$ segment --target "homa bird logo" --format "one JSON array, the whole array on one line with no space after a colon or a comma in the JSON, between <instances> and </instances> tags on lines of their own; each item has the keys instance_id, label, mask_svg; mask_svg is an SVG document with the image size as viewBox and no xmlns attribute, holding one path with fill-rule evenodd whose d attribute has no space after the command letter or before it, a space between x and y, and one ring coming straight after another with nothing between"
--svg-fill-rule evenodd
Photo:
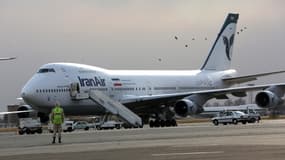
<instances>
[{"instance_id":1,"label":"homa bird logo","mask_svg":"<svg viewBox=\"0 0 285 160\"><path fill-rule=\"evenodd\" d=\"M234 34L232 34L229 40L226 36L223 36L223 41L225 45L225 50L228 60L231 60L231 56L232 56L230 52L231 49L233 44L234 38Z\"/></svg>"}]
</instances>

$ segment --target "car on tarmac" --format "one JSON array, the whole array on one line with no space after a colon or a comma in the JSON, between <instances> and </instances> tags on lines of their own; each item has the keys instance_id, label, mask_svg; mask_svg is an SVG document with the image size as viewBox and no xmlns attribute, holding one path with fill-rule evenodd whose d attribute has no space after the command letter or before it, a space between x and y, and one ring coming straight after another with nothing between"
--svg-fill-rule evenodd
<instances>
[{"instance_id":1,"label":"car on tarmac","mask_svg":"<svg viewBox=\"0 0 285 160\"><path fill-rule=\"evenodd\" d=\"M240 121L242 124L246 124L248 121L248 115L240 111L224 111L226 112L221 112L215 117L214 117L211 119L214 125L225 124L223 125L231 124L235 124L235 125L239 123Z\"/></svg>"},{"instance_id":2,"label":"car on tarmac","mask_svg":"<svg viewBox=\"0 0 285 160\"><path fill-rule=\"evenodd\" d=\"M248 123L252 123L259 122L261 119L261 115L259 113L252 109L249 109L245 111L245 114L249 115L248 116Z\"/></svg>"},{"instance_id":3,"label":"car on tarmac","mask_svg":"<svg viewBox=\"0 0 285 160\"><path fill-rule=\"evenodd\" d=\"M119 122L111 120L110 121L102 122L98 122L96 125L97 130L108 129L115 129L113 128L120 129L122 127L123 123L124 122Z\"/></svg>"},{"instance_id":4,"label":"car on tarmac","mask_svg":"<svg viewBox=\"0 0 285 160\"><path fill-rule=\"evenodd\" d=\"M90 130L88 129L92 128L91 124L87 123L89 122L83 121L78 121L74 123L73 128L74 130L79 129Z\"/></svg>"},{"instance_id":5,"label":"car on tarmac","mask_svg":"<svg viewBox=\"0 0 285 160\"><path fill-rule=\"evenodd\" d=\"M72 132L74 129L74 121L67 120L63 122L65 123L62 124L62 128L63 132ZM52 133L53 133L53 124L50 122L49 121L48 128L49 132Z\"/></svg>"}]
</instances>

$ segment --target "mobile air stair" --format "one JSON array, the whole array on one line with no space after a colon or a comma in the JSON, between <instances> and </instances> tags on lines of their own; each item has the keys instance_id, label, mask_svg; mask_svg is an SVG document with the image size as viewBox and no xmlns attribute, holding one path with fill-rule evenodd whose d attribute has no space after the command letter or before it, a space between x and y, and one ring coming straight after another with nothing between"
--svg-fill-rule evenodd
<instances>
[{"instance_id":1,"label":"mobile air stair","mask_svg":"<svg viewBox=\"0 0 285 160\"><path fill-rule=\"evenodd\" d=\"M111 98L100 91L95 90L91 90L87 93L80 93L78 83L72 83L71 86L70 94L72 99L75 100L77 100L90 99L96 103L97 103L103 107L108 111L113 114L116 115L128 123L133 127L141 127L143 126L142 119L136 114L130 110L125 106L119 102L112 99Z\"/></svg>"}]
</instances>

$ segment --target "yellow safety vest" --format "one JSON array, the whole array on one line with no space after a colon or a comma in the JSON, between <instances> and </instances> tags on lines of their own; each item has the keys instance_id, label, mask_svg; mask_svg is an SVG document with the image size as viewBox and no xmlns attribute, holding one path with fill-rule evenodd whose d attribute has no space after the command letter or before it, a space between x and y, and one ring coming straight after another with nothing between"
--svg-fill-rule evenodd
<instances>
[{"instance_id":1,"label":"yellow safety vest","mask_svg":"<svg viewBox=\"0 0 285 160\"><path fill-rule=\"evenodd\" d=\"M62 124L63 120L62 117L63 119L62 115L63 113L63 109L58 106L56 107L52 110L53 114L53 116L52 123L55 124Z\"/></svg>"}]
</instances>

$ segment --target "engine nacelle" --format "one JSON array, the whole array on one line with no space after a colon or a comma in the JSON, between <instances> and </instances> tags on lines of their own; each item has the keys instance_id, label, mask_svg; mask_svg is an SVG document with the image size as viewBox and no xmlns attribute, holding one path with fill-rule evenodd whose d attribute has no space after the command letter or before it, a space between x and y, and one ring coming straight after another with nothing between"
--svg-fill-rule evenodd
<instances>
[{"instance_id":1,"label":"engine nacelle","mask_svg":"<svg viewBox=\"0 0 285 160\"><path fill-rule=\"evenodd\" d=\"M192 100L187 99L184 99L177 101L174 107L174 110L176 114L182 117L186 117L187 115L191 115L198 114L202 112L203 112L203 108L198 106L198 105L191 101Z\"/></svg>"},{"instance_id":2,"label":"engine nacelle","mask_svg":"<svg viewBox=\"0 0 285 160\"><path fill-rule=\"evenodd\" d=\"M32 110L32 107L28 105L24 105L20 106L17 110L18 111L25 111ZM20 118L28 118L30 116L29 112L25 112L23 113L17 113L19 119Z\"/></svg>"},{"instance_id":3,"label":"engine nacelle","mask_svg":"<svg viewBox=\"0 0 285 160\"><path fill-rule=\"evenodd\" d=\"M274 93L270 91L267 90L265 91L260 92L256 95L255 100L256 104L260 107L265 108L270 108L275 107L282 102L282 99L279 97Z\"/></svg>"}]
</instances>

